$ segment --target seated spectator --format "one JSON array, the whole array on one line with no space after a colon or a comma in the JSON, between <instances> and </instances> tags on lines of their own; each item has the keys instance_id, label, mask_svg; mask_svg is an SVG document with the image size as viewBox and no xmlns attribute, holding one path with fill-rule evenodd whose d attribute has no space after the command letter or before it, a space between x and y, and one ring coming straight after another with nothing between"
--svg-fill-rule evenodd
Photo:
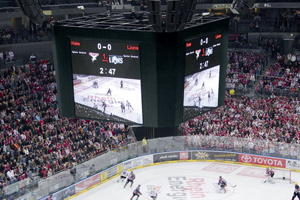
<instances>
[{"instance_id":1,"label":"seated spectator","mask_svg":"<svg viewBox=\"0 0 300 200\"><path fill-rule=\"evenodd\" d=\"M31 61L31 63L35 63L36 61L36 55L35 57L34 53L32 53L29 58L29 61Z\"/></svg>"},{"instance_id":2,"label":"seated spectator","mask_svg":"<svg viewBox=\"0 0 300 200\"><path fill-rule=\"evenodd\" d=\"M8 55L8 57L9 61L13 61L14 59L14 54L12 50L9 50Z\"/></svg>"}]
</instances>

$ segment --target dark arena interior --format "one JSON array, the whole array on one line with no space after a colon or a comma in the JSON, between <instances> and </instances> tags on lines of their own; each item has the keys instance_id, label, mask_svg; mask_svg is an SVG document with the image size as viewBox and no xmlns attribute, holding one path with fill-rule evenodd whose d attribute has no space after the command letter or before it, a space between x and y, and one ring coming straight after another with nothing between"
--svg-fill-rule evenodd
<instances>
[{"instance_id":1,"label":"dark arena interior","mask_svg":"<svg viewBox=\"0 0 300 200\"><path fill-rule=\"evenodd\" d=\"M239 167L242 163L256 167L267 168L266 181L276 185L280 179L291 184L287 198L300 198L297 181L300 164L300 2L295 0L105 0L0 0L0 7L0 180L0 199L36 200L91 199L81 195L87 191L123 175L130 180L131 172L142 167L177 162L219 162ZM135 183L129 194L142 199L177 199L173 196L165 194L164 185L155 187L150 180L148 185ZM227 196L208 188L200 188L206 191L206 199L231 199ZM195 194L188 190L188 180L179 199L200 199L202 194ZM237 199L233 190L244 193L231 185L224 184L220 177L219 185L221 190L227 187L233 200ZM169 185L175 184L169 176ZM202 176L198 173L189 176Z\"/></svg>"}]
</instances>

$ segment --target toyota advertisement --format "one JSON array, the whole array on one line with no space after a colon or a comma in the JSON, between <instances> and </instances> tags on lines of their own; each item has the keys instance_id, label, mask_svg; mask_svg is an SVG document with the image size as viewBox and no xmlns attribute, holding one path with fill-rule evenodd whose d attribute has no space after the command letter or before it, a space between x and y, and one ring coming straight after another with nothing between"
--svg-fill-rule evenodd
<instances>
[{"instance_id":1,"label":"toyota advertisement","mask_svg":"<svg viewBox=\"0 0 300 200\"><path fill-rule=\"evenodd\" d=\"M285 168L286 166L286 161L285 159L270 157L261 156L246 154L239 154L239 162L252 164L263 165L280 168Z\"/></svg>"}]
</instances>

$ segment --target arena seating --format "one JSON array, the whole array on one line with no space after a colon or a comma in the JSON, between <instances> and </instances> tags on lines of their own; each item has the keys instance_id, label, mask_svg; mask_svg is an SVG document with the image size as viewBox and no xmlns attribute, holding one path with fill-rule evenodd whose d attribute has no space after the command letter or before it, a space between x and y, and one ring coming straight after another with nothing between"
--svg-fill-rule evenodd
<instances>
[{"instance_id":1,"label":"arena seating","mask_svg":"<svg viewBox=\"0 0 300 200\"><path fill-rule=\"evenodd\" d=\"M272 65L270 67L265 73L262 80L259 83L256 88L256 93L270 95L273 93L276 95L286 95L294 97L299 97L300 69L299 71L300 63L300 55L297 55L290 53L286 55L282 55L278 53L277 56L277 61Z\"/></svg>"},{"instance_id":2,"label":"arena seating","mask_svg":"<svg viewBox=\"0 0 300 200\"><path fill-rule=\"evenodd\" d=\"M65 118L60 116L58 109L56 97L56 85L53 65L46 60L38 60L34 63L30 63L24 66L18 67L14 66L5 71L0 81L0 121L1 125L0 130L0 143L1 147L0 152L0 189L10 184L28 177L37 176L45 178L83 162L103 153L110 150L117 149L135 140L135 137L129 133L129 128L126 124L122 124Z\"/></svg>"}]
</instances>

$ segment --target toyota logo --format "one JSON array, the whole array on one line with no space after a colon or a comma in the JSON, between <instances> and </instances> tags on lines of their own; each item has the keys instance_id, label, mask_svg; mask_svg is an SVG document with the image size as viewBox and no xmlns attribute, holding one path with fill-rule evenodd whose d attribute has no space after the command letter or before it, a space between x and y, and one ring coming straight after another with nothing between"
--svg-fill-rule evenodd
<instances>
[{"instance_id":1,"label":"toyota logo","mask_svg":"<svg viewBox=\"0 0 300 200\"><path fill-rule=\"evenodd\" d=\"M247 155L243 155L241 158L242 162L249 163L251 163L252 159L251 156Z\"/></svg>"}]
</instances>

